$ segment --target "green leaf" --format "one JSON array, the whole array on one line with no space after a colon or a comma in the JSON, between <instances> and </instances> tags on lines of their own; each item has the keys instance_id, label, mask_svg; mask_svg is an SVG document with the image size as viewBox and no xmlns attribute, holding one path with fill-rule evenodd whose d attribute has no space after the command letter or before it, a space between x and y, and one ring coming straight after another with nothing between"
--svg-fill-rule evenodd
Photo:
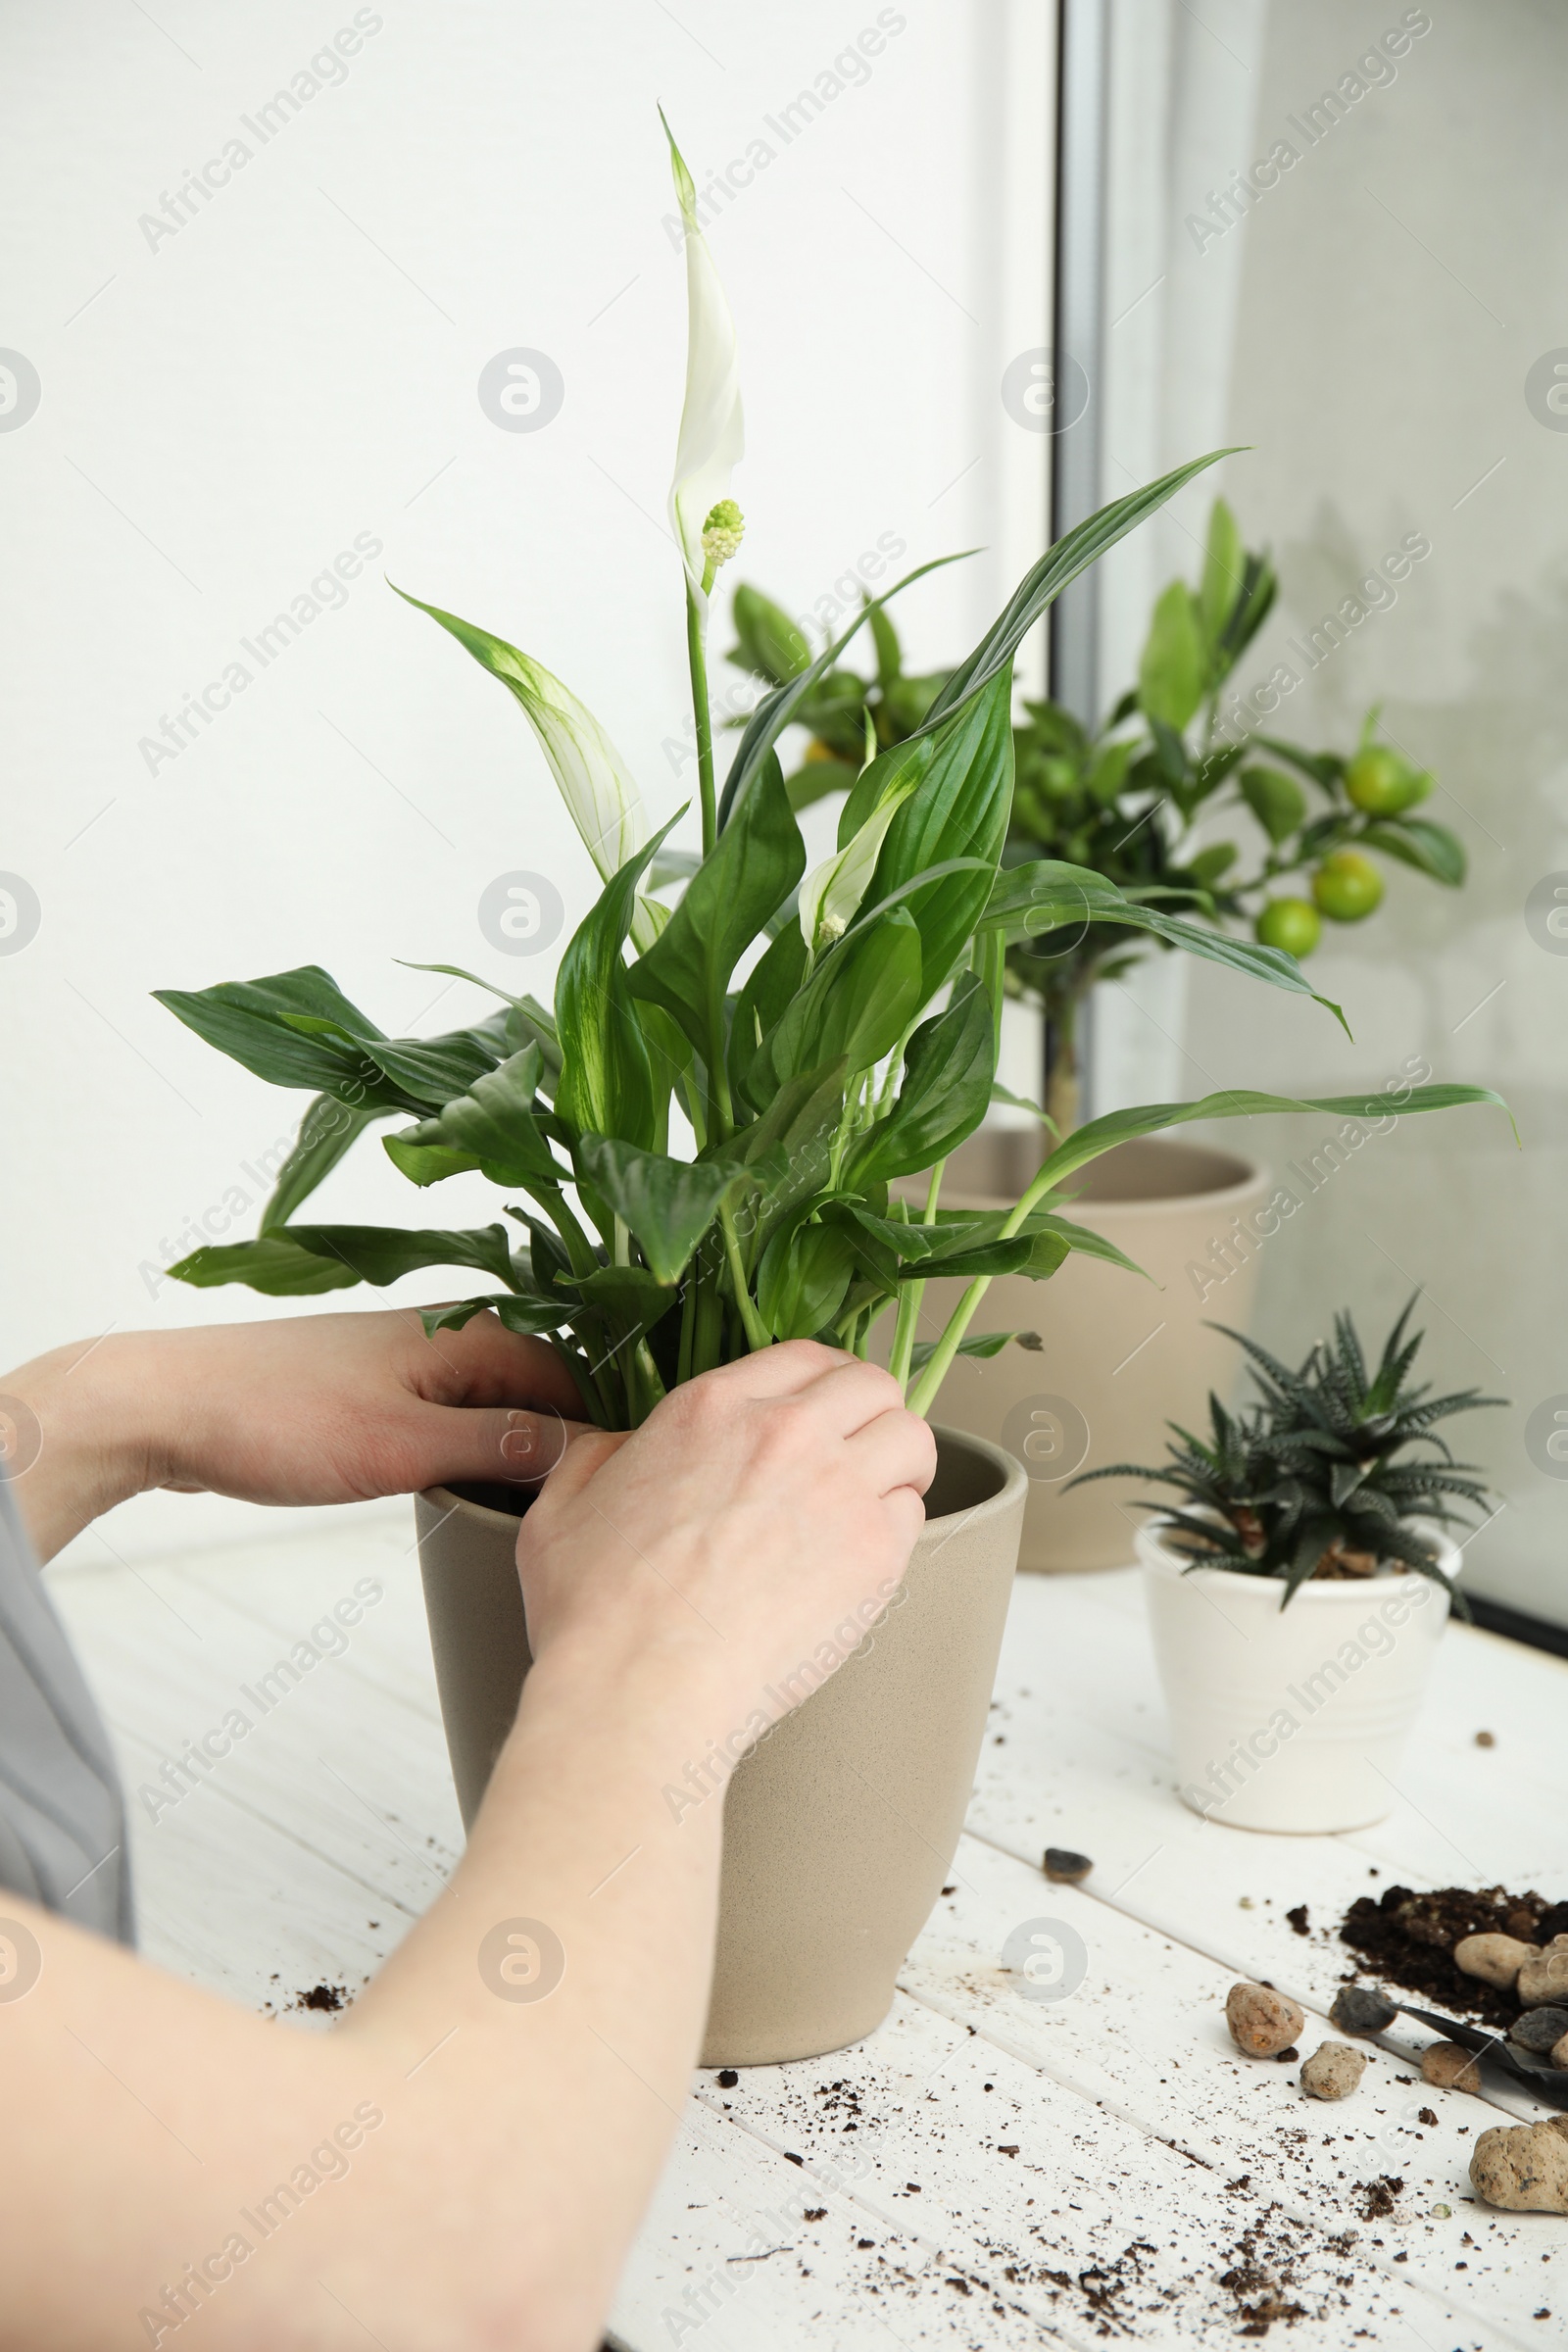
<instances>
[{"instance_id":1,"label":"green leaf","mask_svg":"<svg viewBox=\"0 0 1568 2352\"><path fill-rule=\"evenodd\" d=\"M691 881L661 937L634 964L627 982L631 995L663 1007L710 1064L724 1053L724 992L738 961L805 873L806 853L775 757L768 756L727 828ZM605 1133L602 1122L583 1121Z\"/></svg>"},{"instance_id":2,"label":"green leaf","mask_svg":"<svg viewBox=\"0 0 1568 2352\"><path fill-rule=\"evenodd\" d=\"M1368 826L1361 838L1365 846L1378 849L1446 886L1456 888L1464 884L1468 860L1462 844L1450 830L1429 819L1412 817L1394 820L1381 820Z\"/></svg>"},{"instance_id":3,"label":"green leaf","mask_svg":"<svg viewBox=\"0 0 1568 2352\"><path fill-rule=\"evenodd\" d=\"M1173 581L1157 600L1139 666L1139 700L1144 712L1180 734L1198 710L1203 693L1208 661L1193 594L1183 582Z\"/></svg>"},{"instance_id":4,"label":"green leaf","mask_svg":"<svg viewBox=\"0 0 1568 2352\"><path fill-rule=\"evenodd\" d=\"M850 797L839 814L836 847L843 852L886 800L903 801L926 773L936 753L933 739L929 736L910 742L900 743L881 753L855 776Z\"/></svg>"},{"instance_id":5,"label":"green leaf","mask_svg":"<svg viewBox=\"0 0 1568 2352\"><path fill-rule=\"evenodd\" d=\"M1493 1090L1458 1084L1442 1083L1411 1088L1405 1093L1371 1092L1333 1098L1298 1099L1246 1090L1230 1090L1191 1102L1154 1104L1113 1112L1084 1125L1045 1159L1030 1189L1044 1191L1058 1185L1078 1169L1121 1142L1198 1119L1252 1116L1260 1113L1317 1111L1359 1120L1372 1120L1473 1104L1492 1104L1507 1111L1507 1103Z\"/></svg>"},{"instance_id":6,"label":"green leaf","mask_svg":"<svg viewBox=\"0 0 1568 2352\"><path fill-rule=\"evenodd\" d=\"M772 1085L843 1056L851 1077L873 1065L894 1046L925 1000L921 934L906 907L898 905L865 928L858 927L823 956L760 1050L747 1079L752 1100L765 1101Z\"/></svg>"},{"instance_id":7,"label":"green leaf","mask_svg":"<svg viewBox=\"0 0 1568 2352\"><path fill-rule=\"evenodd\" d=\"M810 666L810 649L804 635L781 608L757 589L740 583L734 591L732 616L740 647L728 657L780 686Z\"/></svg>"},{"instance_id":8,"label":"green leaf","mask_svg":"<svg viewBox=\"0 0 1568 2352\"><path fill-rule=\"evenodd\" d=\"M994 1011L987 988L972 973L960 976L948 1008L915 1030L906 1052L901 1085L893 1107L855 1145L844 1169L844 1183L853 1190L926 1168L952 1152L980 1125L991 1099L995 1067Z\"/></svg>"},{"instance_id":9,"label":"green leaf","mask_svg":"<svg viewBox=\"0 0 1568 2352\"><path fill-rule=\"evenodd\" d=\"M1306 819L1306 800L1299 786L1280 770L1260 767L1251 767L1243 771L1237 780L1241 794L1272 843L1277 846L1291 836Z\"/></svg>"},{"instance_id":10,"label":"green leaf","mask_svg":"<svg viewBox=\"0 0 1568 2352\"><path fill-rule=\"evenodd\" d=\"M1232 611L1245 590L1246 553L1234 515L1224 498L1216 498L1211 509L1199 602L1199 612L1203 634L1211 647L1218 644Z\"/></svg>"},{"instance_id":11,"label":"green leaf","mask_svg":"<svg viewBox=\"0 0 1568 2352\"><path fill-rule=\"evenodd\" d=\"M770 1239L759 1265L758 1309L765 1326L779 1340L810 1338L829 1324L841 1305L857 1261L848 1234L841 1227L801 1222L793 1218Z\"/></svg>"},{"instance_id":12,"label":"green leaf","mask_svg":"<svg viewBox=\"0 0 1568 2352\"><path fill-rule=\"evenodd\" d=\"M419 1310L427 1338L444 1329L461 1330L475 1314L487 1310L494 1311L506 1328L521 1336L538 1336L561 1329L571 1317L570 1302L557 1303L537 1298L501 1294L482 1296L437 1307Z\"/></svg>"},{"instance_id":13,"label":"green leaf","mask_svg":"<svg viewBox=\"0 0 1568 2352\"><path fill-rule=\"evenodd\" d=\"M329 1094L355 1107L417 1108L346 1040L381 1038L382 1033L343 996L327 973L318 966L304 966L244 983L223 983L199 992L161 990L151 993L191 1030L269 1083ZM316 1033L303 1031L290 1016L318 1017L329 1026Z\"/></svg>"},{"instance_id":14,"label":"green leaf","mask_svg":"<svg viewBox=\"0 0 1568 2352\"><path fill-rule=\"evenodd\" d=\"M470 1155L445 1148L410 1144L406 1139L414 1130L382 1138L383 1150L405 1177L421 1188L455 1175L476 1170L479 1162Z\"/></svg>"},{"instance_id":15,"label":"green leaf","mask_svg":"<svg viewBox=\"0 0 1568 2352\"><path fill-rule=\"evenodd\" d=\"M668 1310L677 1296L674 1286L662 1283L650 1269L641 1266L605 1266L578 1280L575 1286L589 1302L605 1309L625 1324L639 1330L651 1330Z\"/></svg>"},{"instance_id":16,"label":"green leaf","mask_svg":"<svg viewBox=\"0 0 1568 2352\"><path fill-rule=\"evenodd\" d=\"M358 1284L360 1277L352 1267L337 1258L323 1257L306 1249L287 1234L265 1232L252 1241L234 1245L204 1247L167 1269L172 1276L191 1286L205 1288L240 1283L269 1296L288 1297L314 1296Z\"/></svg>"},{"instance_id":17,"label":"green leaf","mask_svg":"<svg viewBox=\"0 0 1568 2352\"><path fill-rule=\"evenodd\" d=\"M744 1182L744 1170L732 1160L680 1161L616 1139L583 1136L574 1152L578 1169L630 1230L660 1284L676 1282L724 1200Z\"/></svg>"},{"instance_id":18,"label":"green leaf","mask_svg":"<svg viewBox=\"0 0 1568 2352\"><path fill-rule=\"evenodd\" d=\"M967 1337L959 1343L956 1353L970 1358L989 1359L999 1355L1008 1344L1014 1342L1030 1351L1039 1351L1043 1345L1040 1335L1032 1330L989 1333ZM911 1371L920 1371L935 1352L937 1342L917 1342L911 1351Z\"/></svg>"},{"instance_id":19,"label":"green leaf","mask_svg":"<svg viewBox=\"0 0 1568 2352\"><path fill-rule=\"evenodd\" d=\"M1218 843L1204 849L1191 859L1189 869L1195 879L1205 890L1215 884L1234 863L1238 854L1236 846L1230 843Z\"/></svg>"},{"instance_id":20,"label":"green leaf","mask_svg":"<svg viewBox=\"0 0 1568 2352\"><path fill-rule=\"evenodd\" d=\"M1195 460L1104 508L1063 536L1029 571L991 629L939 692L926 714L920 732L931 731L1010 663L1022 640L1065 587L1124 536L1160 508L1196 475L1234 451L1219 450Z\"/></svg>"},{"instance_id":21,"label":"green leaf","mask_svg":"<svg viewBox=\"0 0 1568 2352\"><path fill-rule=\"evenodd\" d=\"M812 759L785 779L785 790L792 808L797 812L835 792L852 790L858 772L856 766L847 760Z\"/></svg>"},{"instance_id":22,"label":"green leaf","mask_svg":"<svg viewBox=\"0 0 1568 2352\"><path fill-rule=\"evenodd\" d=\"M827 673L863 624L892 598L931 570L965 558L963 554L936 559L916 567L879 597L864 604L841 637L831 642L805 671L764 698L749 719L724 785L717 813L720 826L725 826L783 730L801 716L801 708L817 684Z\"/></svg>"},{"instance_id":23,"label":"green leaf","mask_svg":"<svg viewBox=\"0 0 1568 2352\"><path fill-rule=\"evenodd\" d=\"M1129 900L1099 876L1047 859L1003 870L982 918L983 929L1001 929L1009 943L1090 921L1146 931L1190 954L1288 991L1307 996L1334 1014L1349 1034L1341 1006L1313 991L1296 958L1282 951L1200 926L1148 905ZM1083 881L1067 878L1085 872Z\"/></svg>"},{"instance_id":24,"label":"green leaf","mask_svg":"<svg viewBox=\"0 0 1568 2352\"><path fill-rule=\"evenodd\" d=\"M885 611L878 607L870 612L870 624L877 662L877 683L884 693L902 677L902 651L897 633Z\"/></svg>"},{"instance_id":25,"label":"green leaf","mask_svg":"<svg viewBox=\"0 0 1568 2352\"><path fill-rule=\"evenodd\" d=\"M286 1225L291 1215L318 1187L368 1126L384 1113L373 1107L353 1107L323 1094L307 1106L294 1147L278 1170L272 1193L262 1211L261 1233Z\"/></svg>"},{"instance_id":26,"label":"green leaf","mask_svg":"<svg viewBox=\"0 0 1568 2352\"><path fill-rule=\"evenodd\" d=\"M756 1064L760 1044L782 1017L802 983L808 962L808 951L798 923L791 921L785 926L754 967L734 1004L728 1052L728 1064L732 1093L755 1109L766 1102L771 1087L770 1078L760 1097L750 1095L747 1076Z\"/></svg>"},{"instance_id":27,"label":"green leaf","mask_svg":"<svg viewBox=\"0 0 1568 2352\"><path fill-rule=\"evenodd\" d=\"M351 1225L295 1225L279 1238L290 1240L318 1256L348 1267L361 1281L383 1288L409 1273L435 1266L471 1267L490 1274L512 1287L517 1279L506 1228L497 1223L481 1229L431 1229L416 1230Z\"/></svg>"},{"instance_id":28,"label":"green leaf","mask_svg":"<svg viewBox=\"0 0 1568 2352\"><path fill-rule=\"evenodd\" d=\"M649 1148L655 1140L656 1112L652 1067L647 1044L630 992L622 953L635 908L638 880L682 813L682 809L613 876L566 947L556 981L556 1012L564 1059L556 1105L564 1118L578 1131L617 1136Z\"/></svg>"},{"instance_id":29,"label":"green leaf","mask_svg":"<svg viewBox=\"0 0 1568 2352\"><path fill-rule=\"evenodd\" d=\"M531 1044L474 1081L471 1089L449 1102L438 1115L384 1141L393 1161L420 1182L433 1181L435 1173L456 1173L455 1165L437 1168L416 1155L437 1149L468 1168L477 1167L495 1184L559 1189L564 1172L550 1151L533 1106L543 1065L540 1046Z\"/></svg>"},{"instance_id":30,"label":"green leaf","mask_svg":"<svg viewBox=\"0 0 1568 2352\"><path fill-rule=\"evenodd\" d=\"M981 870L967 869L922 887L908 901L922 940L925 996L930 997L949 977L966 948L989 898L1010 812L1013 769L1010 669L1004 665L937 733L930 764L899 806L882 845L867 898L878 902L927 869L958 857L981 860Z\"/></svg>"}]
</instances>

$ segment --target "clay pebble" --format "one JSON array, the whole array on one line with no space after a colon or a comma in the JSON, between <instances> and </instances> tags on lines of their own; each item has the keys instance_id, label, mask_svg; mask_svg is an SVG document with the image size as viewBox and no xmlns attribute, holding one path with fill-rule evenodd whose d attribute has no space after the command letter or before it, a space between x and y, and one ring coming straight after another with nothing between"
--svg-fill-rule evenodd
<instances>
[{"instance_id":1,"label":"clay pebble","mask_svg":"<svg viewBox=\"0 0 1568 2352\"><path fill-rule=\"evenodd\" d=\"M1313 2097L1325 2100L1338 2100L1348 2097L1358 2085L1367 2063L1365 2054L1348 2043L1326 2039L1301 2067L1300 2080L1303 2090Z\"/></svg>"},{"instance_id":2,"label":"clay pebble","mask_svg":"<svg viewBox=\"0 0 1568 2352\"><path fill-rule=\"evenodd\" d=\"M1513 1984L1525 1963L1538 1956L1538 1946L1511 1936L1498 1933L1484 1933L1464 1936L1453 1948L1452 1957L1457 1968L1463 1973L1504 1989Z\"/></svg>"},{"instance_id":3,"label":"clay pebble","mask_svg":"<svg viewBox=\"0 0 1568 2352\"><path fill-rule=\"evenodd\" d=\"M1094 1867L1091 1857L1070 1849L1047 1847L1043 1859L1043 1871L1049 1880L1059 1883L1077 1884L1086 1878Z\"/></svg>"},{"instance_id":4,"label":"clay pebble","mask_svg":"<svg viewBox=\"0 0 1568 2352\"><path fill-rule=\"evenodd\" d=\"M1563 2119L1555 2119L1553 2124L1493 2128L1480 2135L1472 2156L1470 2178L1473 2187L1489 2204L1505 2209L1568 2214L1568 2135L1556 2127Z\"/></svg>"},{"instance_id":5,"label":"clay pebble","mask_svg":"<svg viewBox=\"0 0 1568 2352\"><path fill-rule=\"evenodd\" d=\"M1568 2032L1554 2044L1549 2054L1551 2066L1558 2069L1568 2069Z\"/></svg>"},{"instance_id":6,"label":"clay pebble","mask_svg":"<svg viewBox=\"0 0 1568 2352\"><path fill-rule=\"evenodd\" d=\"M1428 2047L1421 2058L1422 2079L1438 2087L1454 2088L1480 2095L1482 2087L1480 2070L1473 2053L1458 2044L1446 2041L1438 2041Z\"/></svg>"},{"instance_id":7,"label":"clay pebble","mask_svg":"<svg viewBox=\"0 0 1568 2352\"><path fill-rule=\"evenodd\" d=\"M1235 2044L1248 2055L1272 2058L1294 2042L1305 2024L1304 2012L1297 2003L1269 1987L1241 1981L1231 1987L1226 2000L1226 2021Z\"/></svg>"},{"instance_id":8,"label":"clay pebble","mask_svg":"<svg viewBox=\"0 0 1568 2352\"><path fill-rule=\"evenodd\" d=\"M1528 2009L1562 2004L1568 1997L1568 1935L1554 1936L1550 1945L1525 1961L1515 1982L1515 1989L1522 2006Z\"/></svg>"},{"instance_id":9,"label":"clay pebble","mask_svg":"<svg viewBox=\"0 0 1568 2352\"><path fill-rule=\"evenodd\" d=\"M1355 1984L1347 1984L1340 1987L1330 2011L1330 2021L1346 2032L1370 2036L1382 2032L1399 2015L1397 2004L1376 1988Z\"/></svg>"},{"instance_id":10,"label":"clay pebble","mask_svg":"<svg viewBox=\"0 0 1568 2352\"><path fill-rule=\"evenodd\" d=\"M1526 2011L1509 2029L1509 2039L1524 2048L1536 2052L1549 2051L1568 2032L1568 2008L1546 2006Z\"/></svg>"}]
</instances>

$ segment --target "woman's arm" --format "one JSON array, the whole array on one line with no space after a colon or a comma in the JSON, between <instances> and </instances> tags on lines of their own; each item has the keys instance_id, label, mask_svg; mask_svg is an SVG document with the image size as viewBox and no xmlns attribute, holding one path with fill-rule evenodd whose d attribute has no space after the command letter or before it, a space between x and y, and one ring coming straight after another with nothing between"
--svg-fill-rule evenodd
<instances>
[{"instance_id":1,"label":"woman's arm","mask_svg":"<svg viewBox=\"0 0 1568 2352\"><path fill-rule=\"evenodd\" d=\"M889 1598L908 1560L934 1457L930 1437L878 1369L800 1342L727 1367L670 1397L633 1438L579 1437L523 1523L519 1556L536 1665L466 1853L449 1886L329 2038L308 2037L239 2013L44 1915L11 1906L42 1951L42 1975L22 1998L0 2002L0 2082L14 2149L0 2251L0 2342L36 2347L173 2342L199 2310L202 2339L224 2348L501 2346L590 2352L684 2100L706 2011L719 1863L722 1791L676 1819L663 1790L766 1702L762 1695L859 1603Z\"/></svg>"},{"instance_id":2,"label":"woman's arm","mask_svg":"<svg viewBox=\"0 0 1568 2352\"><path fill-rule=\"evenodd\" d=\"M545 1342L509 1334L490 1312L427 1339L417 1309L391 1309L160 1333L130 1333L59 1348L5 1378L0 1388L34 1417L20 1440L14 1491L40 1559L46 1560L104 1510L147 1489L210 1490L269 1504L330 1503L411 1492L451 1479L536 1481L558 1460L582 1409L573 1381Z\"/></svg>"}]
</instances>

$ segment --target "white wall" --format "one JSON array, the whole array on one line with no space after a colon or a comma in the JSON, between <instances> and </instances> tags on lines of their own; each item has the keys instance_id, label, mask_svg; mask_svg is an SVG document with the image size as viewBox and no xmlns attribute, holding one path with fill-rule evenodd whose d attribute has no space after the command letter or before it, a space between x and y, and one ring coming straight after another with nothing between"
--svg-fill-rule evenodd
<instances>
[{"instance_id":1,"label":"white wall","mask_svg":"<svg viewBox=\"0 0 1568 2352\"><path fill-rule=\"evenodd\" d=\"M1352 1305L1370 1337L1422 1282L1433 1376L1512 1398L1511 1409L1453 1424L1456 1446L1491 1469L1508 1505L1470 1554L1477 1588L1568 1622L1568 1483L1545 1472L1524 1443L1530 1414L1568 1389L1561 1270L1568 1248L1568 1109L1563 1048L1568 961L1536 944L1524 908L1541 877L1568 866L1568 546L1563 519L1568 435L1544 423L1525 398L1529 369L1568 340L1568 266L1561 229L1561 97L1568 72L1568 20L1545 0L1494 0L1486 9L1433 8L1389 83L1368 88L1259 202L1248 221L1205 243L1199 269L1241 274L1234 352L1215 346L1215 389L1227 388L1224 439L1251 446L1223 472L1250 542L1271 541L1284 587L1278 615L1248 655L1240 684L1249 688L1406 532L1425 533L1433 548L1398 594L1289 698L1273 723L1297 739L1349 748L1367 703L1383 696L1390 732L1441 779L1430 812L1464 838L1473 871L1461 896L1394 868L1384 910L1362 930L1331 930L1310 970L1352 1022L1352 1046L1316 1010L1195 966L1187 1015L1158 979L1149 1006L1180 1038L1182 1094L1208 1081L1318 1094L1382 1081L1412 1054L1439 1077L1494 1084L1515 1104L1526 1149L1517 1152L1501 1114L1472 1110L1410 1122L1356 1154L1264 1250L1261 1334L1286 1352L1304 1350L1339 1303ZM1223 161L1246 167L1408 12L1361 0L1270 8L1250 131ZM1279 1162L1333 1128L1308 1119L1224 1131ZM1171 215L1204 210L1208 175L1166 189ZM1172 514L1199 528L1209 492L1200 483ZM1229 87L1236 65L1215 49L1211 74Z\"/></svg>"},{"instance_id":2,"label":"white wall","mask_svg":"<svg viewBox=\"0 0 1568 2352\"><path fill-rule=\"evenodd\" d=\"M148 996L318 959L389 1030L428 1032L474 1016L476 992L402 968L393 957L458 961L516 982L474 920L483 885L514 866L551 875L574 923L592 903L593 877L515 710L453 644L390 594L381 573L510 637L555 668L592 705L629 758L661 818L694 786L668 749L687 724L679 577L662 519L684 364L683 273L656 99L662 100L699 180L751 153L756 174L710 230L740 327L751 453L736 483L750 531L738 571L805 611L889 537L914 562L965 545L990 551L917 590L904 616L918 662L951 660L975 637L1039 546L1044 443L1006 418L996 387L1007 359L1048 339L1049 11L1014 0L789 0L734 11L710 0L603 0L591 11L471 0L449 6L283 1L263 13L162 0L155 17L105 0L11 16L0 38L7 300L0 335L38 370L38 413L0 438L8 696L1 868L24 876L42 906L37 937L0 961L8 1121L0 1219L5 1359L113 1328L301 1311L237 1291L198 1294L157 1278L192 1216L253 1229L257 1156L288 1133L302 1105L205 1049ZM483 364L517 345L547 352L565 381L561 414L538 433L498 430L475 397ZM241 649L362 537L382 552L268 667ZM248 1529L243 1506L156 1496L121 1513L121 1549ZM319 1196L322 1214L403 1222L414 1200L372 1146ZM238 659L251 680L173 759L138 747ZM236 135L252 154L174 234L142 221ZM772 121L879 24L883 49L786 142ZM325 52L319 90L263 143L248 119ZM476 1179L442 1201L453 1222L493 1213ZM338 74L332 36L359 25L361 45Z\"/></svg>"}]
</instances>

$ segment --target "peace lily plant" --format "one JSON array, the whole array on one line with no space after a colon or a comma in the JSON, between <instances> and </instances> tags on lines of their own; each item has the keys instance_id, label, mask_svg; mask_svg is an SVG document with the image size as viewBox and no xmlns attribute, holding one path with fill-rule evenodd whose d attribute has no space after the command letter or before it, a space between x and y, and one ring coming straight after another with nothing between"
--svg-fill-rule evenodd
<instances>
[{"instance_id":1,"label":"peace lily plant","mask_svg":"<svg viewBox=\"0 0 1568 2352\"><path fill-rule=\"evenodd\" d=\"M1002 868L1013 784L1012 662L1020 643L1064 587L1205 466L1207 456L1110 505L1047 551L905 740L865 754L840 816L835 852L811 872L774 746L861 625L931 564L870 603L841 638L756 707L718 790L706 674L710 592L744 528L729 486L744 442L733 319L697 220L692 179L670 139L688 261L689 363L669 514L681 560L699 759L701 856L664 848L684 809L651 832L629 768L586 707L535 660L479 627L410 596L512 692L529 722L604 887L563 954L552 1007L441 963L502 1001L488 1018L432 1039L387 1037L317 965L161 999L182 1021L263 1079L315 1095L253 1242L198 1250L171 1270L195 1286L240 1282L273 1296L318 1294L437 1267L476 1271L490 1287L424 1314L431 1334L489 1307L513 1331L549 1335L599 1425L635 1427L670 1388L747 1350L808 1335L864 1355L873 1324L892 1312L891 1366L913 1409L925 1413L956 1352L992 1354L1015 1334L970 1332L989 1282L1007 1273L1049 1278L1074 1250L1130 1266L1115 1248L1063 1213L1086 1164L1123 1141L1194 1119L1309 1108L1364 1118L1498 1099L1476 1087L1427 1085L1394 1103L1377 1094L1312 1102L1244 1091L1116 1112L1059 1142L1011 1210L982 1216L941 1206L943 1161L983 1120L993 1098L1007 949L1084 920L1138 931L1293 993L1313 994L1291 954L1211 930L1128 897L1092 869L1049 858ZM415 1230L300 1221L303 1204L365 1130L391 1118L382 1148L416 1187L475 1169L509 1195L505 1225ZM960 1302L933 1341L915 1342L926 1283L966 1277ZM916 1213L889 1186L923 1171L929 1178Z\"/></svg>"}]
</instances>

